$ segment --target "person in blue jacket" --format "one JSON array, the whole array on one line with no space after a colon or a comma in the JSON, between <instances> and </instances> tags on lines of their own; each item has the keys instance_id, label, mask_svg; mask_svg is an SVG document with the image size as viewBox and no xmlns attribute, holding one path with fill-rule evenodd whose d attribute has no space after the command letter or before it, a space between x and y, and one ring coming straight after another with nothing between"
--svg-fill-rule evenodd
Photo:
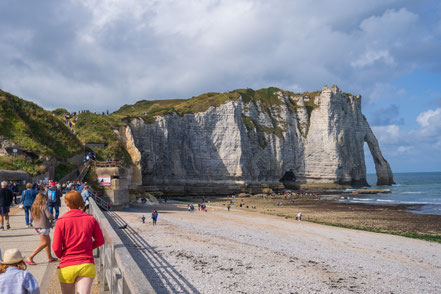
<instances>
[{"instance_id":1,"label":"person in blue jacket","mask_svg":"<svg viewBox=\"0 0 441 294\"><path fill-rule=\"evenodd\" d=\"M25 211L25 216L26 226L27 228L32 227L32 216L30 216L30 211L33 203L36 197L36 191L31 187L33 187L32 183L28 183L26 184L26 188L27 189L22 192L21 202Z\"/></svg>"}]
</instances>

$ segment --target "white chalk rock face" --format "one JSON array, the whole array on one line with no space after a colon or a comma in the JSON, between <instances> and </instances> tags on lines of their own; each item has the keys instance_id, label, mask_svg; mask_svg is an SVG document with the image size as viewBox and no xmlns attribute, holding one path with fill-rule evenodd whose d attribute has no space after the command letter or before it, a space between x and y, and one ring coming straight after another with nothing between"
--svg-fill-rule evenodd
<instances>
[{"instance_id":1,"label":"white chalk rock face","mask_svg":"<svg viewBox=\"0 0 441 294\"><path fill-rule=\"evenodd\" d=\"M366 171L363 144L367 142L375 162L379 184L393 185L393 176L389 165L382 155L377 141L361 111L361 97L343 93L336 86L330 87L325 86L322 91L311 95L292 95L282 91L275 93L279 101L270 106L257 102L244 103L240 97L235 101L230 101L218 107L210 107L206 112L185 114L181 116L175 114L159 117L152 123L146 123L142 118L132 118L127 121L126 129L120 132L135 158L139 173L136 178L142 178L142 185L156 188L160 190L179 191L187 193L228 193L238 191L242 188L257 185L280 186L280 178L289 179L294 174L298 182L314 182L347 184L357 186L366 185Z\"/></svg>"}]
</instances>

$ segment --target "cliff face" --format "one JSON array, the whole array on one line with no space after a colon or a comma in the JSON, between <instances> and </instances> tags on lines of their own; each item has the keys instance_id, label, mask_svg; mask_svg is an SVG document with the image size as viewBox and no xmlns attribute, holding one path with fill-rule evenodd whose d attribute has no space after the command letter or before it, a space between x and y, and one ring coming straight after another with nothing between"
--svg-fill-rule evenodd
<instances>
[{"instance_id":1,"label":"cliff face","mask_svg":"<svg viewBox=\"0 0 441 294\"><path fill-rule=\"evenodd\" d=\"M280 178L289 179L294 174L298 182L317 182L362 185L366 185L366 174L363 145L367 141L375 162L379 184L393 184L393 175L387 162L382 156L378 143L361 111L361 97L342 93L335 85L331 88L325 86L322 91L305 95L295 95L282 91L276 92L270 106L263 101L246 101L241 96L216 107L211 107L204 112L179 115L174 114L157 117L154 122L147 123L142 118L130 118L120 133L135 158L134 178L141 179L143 185L165 190L182 191L192 193L213 193L235 191L243 187L264 184L280 186Z\"/></svg>"}]
</instances>

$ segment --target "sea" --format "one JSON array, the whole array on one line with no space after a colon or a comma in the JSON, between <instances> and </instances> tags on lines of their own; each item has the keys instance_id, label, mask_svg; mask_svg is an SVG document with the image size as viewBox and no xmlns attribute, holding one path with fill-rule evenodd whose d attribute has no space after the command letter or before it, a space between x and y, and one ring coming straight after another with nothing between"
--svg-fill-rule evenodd
<instances>
[{"instance_id":1,"label":"sea","mask_svg":"<svg viewBox=\"0 0 441 294\"><path fill-rule=\"evenodd\" d=\"M394 180L396 184L391 186L376 186L377 179L376 174L367 174L367 180L370 186L365 189L387 189L391 190L391 194L365 194L361 195L343 194L338 201L354 203L379 204L400 204L415 205L413 208L411 205L409 211L420 214L434 214L441 215L441 172L414 172L410 173L394 173ZM343 192L350 192L356 189L348 189Z\"/></svg>"}]
</instances>

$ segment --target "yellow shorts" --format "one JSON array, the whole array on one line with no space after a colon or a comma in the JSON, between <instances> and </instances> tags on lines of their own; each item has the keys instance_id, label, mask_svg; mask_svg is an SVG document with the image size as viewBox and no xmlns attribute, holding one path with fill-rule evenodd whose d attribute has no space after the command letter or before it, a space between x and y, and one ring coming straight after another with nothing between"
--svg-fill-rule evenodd
<instances>
[{"instance_id":1,"label":"yellow shorts","mask_svg":"<svg viewBox=\"0 0 441 294\"><path fill-rule=\"evenodd\" d=\"M95 264L89 263L83 263L85 264L74 265L61 268L58 269L58 277L60 282L63 283L67 283L71 284L76 282L74 281L79 277L86 277L95 278L96 274L96 269Z\"/></svg>"}]
</instances>

